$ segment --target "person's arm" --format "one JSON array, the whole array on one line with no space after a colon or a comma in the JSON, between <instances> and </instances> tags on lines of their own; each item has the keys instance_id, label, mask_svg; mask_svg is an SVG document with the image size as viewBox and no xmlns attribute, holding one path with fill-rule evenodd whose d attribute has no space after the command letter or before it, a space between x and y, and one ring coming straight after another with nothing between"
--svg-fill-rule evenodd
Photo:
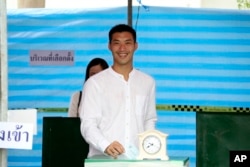
<instances>
[{"instance_id":1,"label":"person's arm","mask_svg":"<svg viewBox=\"0 0 250 167\"><path fill-rule=\"evenodd\" d=\"M81 126L81 132L84 138L89 144L93 146L100 151L104 153L105 149L110 145L110 142L106 140L99 128L99 124L102 118L102 113L101 102L100 91L101 91L96 84L95 81L90 78L85 84L82 93L82 98L80 110Z\"/></svg>"},{"instance_id":2,"label":"person's arm","mask_svg":"<svg viewBox=\"0 0 250 167\"><path fill-rule=\"evenodd\" d=\"M79 94L79 92L74 92L76 93L73 93L72 97L71 95L70 103L68 111L68 117L78 117L78 113L77 115L78 109Z\"/></svg>"}]
</instances>

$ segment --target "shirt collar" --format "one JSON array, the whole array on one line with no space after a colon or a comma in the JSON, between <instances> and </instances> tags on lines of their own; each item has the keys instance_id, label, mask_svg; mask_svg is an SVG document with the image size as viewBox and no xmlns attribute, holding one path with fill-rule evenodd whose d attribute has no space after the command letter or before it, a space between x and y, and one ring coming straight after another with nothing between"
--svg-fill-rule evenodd
<instances>
[{"instance_id":1,"label":"shirt collar","mask_svg":"<svg viewBox=\"0 0 250 167\"><path fill-rule=\"evenodd\" d=\"M124 79L123 77L124 76L114 71L112 67L109 67L109 70L112 74L113 75L116 77ZM135 70L134 67L130 73L129 72L129 77L131 77L135 74Z\"/></svg>"}]
</instances>

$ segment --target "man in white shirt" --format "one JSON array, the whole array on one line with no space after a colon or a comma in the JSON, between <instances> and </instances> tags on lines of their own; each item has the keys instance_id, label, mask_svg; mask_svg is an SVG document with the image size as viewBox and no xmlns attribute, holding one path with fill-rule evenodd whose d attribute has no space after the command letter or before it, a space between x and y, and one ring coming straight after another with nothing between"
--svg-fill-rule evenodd
<instances>
[{"instance_id":1,"label":"man in white shirt","mask_svg":"<svg viewBox=\"0 0 250 167\"><path fill-rule=\"evenodd\" d=\"M140 71L136 70L133 66L133 57L134 53L138 47L135 30L131 27L125 24L120 24L113 27L109 32L109 42L108 47L113 56L113 63L112 67L100 72L88 79L83 88L82 101L80 110L81 126L81 132L86 141L90 144L89 157L96 155L108 155L115 158L119 155L126 153L127 149L132 146L138 149L138 134L150 129L154 129L157 118L155 100L155 82L152 77Z\"/></svg>"}]
</instances>

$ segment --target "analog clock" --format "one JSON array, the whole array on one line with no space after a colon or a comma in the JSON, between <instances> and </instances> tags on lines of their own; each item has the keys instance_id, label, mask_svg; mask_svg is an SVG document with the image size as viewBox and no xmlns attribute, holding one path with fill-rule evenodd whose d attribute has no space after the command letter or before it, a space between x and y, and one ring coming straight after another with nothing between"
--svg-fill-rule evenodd
<instances>
[{"instance_id":1,"label":"analog clock","mask_svg":"<svg viewBox=\"0 0 250 167\"><path fill-rule=\"evenodd\" d=\"M150 130L139 134L139 155L137 158L138 160L151 159L164 160L168 160L169 158L167 154L166 142L167 138L166 138L168 135L156 130Z\"/></svg>"},{"instance_id":2,"label":"analog clock","mask_svg":"<svg viewBox=\"0 0 250 167\"><path fill-rule=\"evenodd\" d=\"M159 152L159 151L161 148L161 142L158 136L150 135L146 137L145 137L143 141L142 146L145 152L147 152L149 154L155 154L155 153Z\"/></svg>"}]
</instances>

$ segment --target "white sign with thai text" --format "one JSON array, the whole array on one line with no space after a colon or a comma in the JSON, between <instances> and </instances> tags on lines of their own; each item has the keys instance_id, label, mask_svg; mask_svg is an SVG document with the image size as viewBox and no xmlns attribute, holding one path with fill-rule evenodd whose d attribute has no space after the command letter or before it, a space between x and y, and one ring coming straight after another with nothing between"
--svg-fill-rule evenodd
<instances>
[{"instance_id":1,"label":"white sign with thai text","mask_svg":"<svg viewBox=\"0 0 250 167\"><path fill-rule=\"evenodd\" d=\"M25 123L6 122L0 122L0 148L4 148L21 149L32 149L33 139L33 124Z\"/></svg>"},{"instance_id":2,"label":"white sign with thai text","mask_svg":"<svg viewBox=\"0 0 250 167\"><path fill-rule=\"evenodd\" d=\"M8 113L8 122L14 122L25 123L29 123L33 124L33 134L36 135L37 133L37 109L16 109L14 110L8 110L7 115Z\"/></svg>"}]
</instances>

